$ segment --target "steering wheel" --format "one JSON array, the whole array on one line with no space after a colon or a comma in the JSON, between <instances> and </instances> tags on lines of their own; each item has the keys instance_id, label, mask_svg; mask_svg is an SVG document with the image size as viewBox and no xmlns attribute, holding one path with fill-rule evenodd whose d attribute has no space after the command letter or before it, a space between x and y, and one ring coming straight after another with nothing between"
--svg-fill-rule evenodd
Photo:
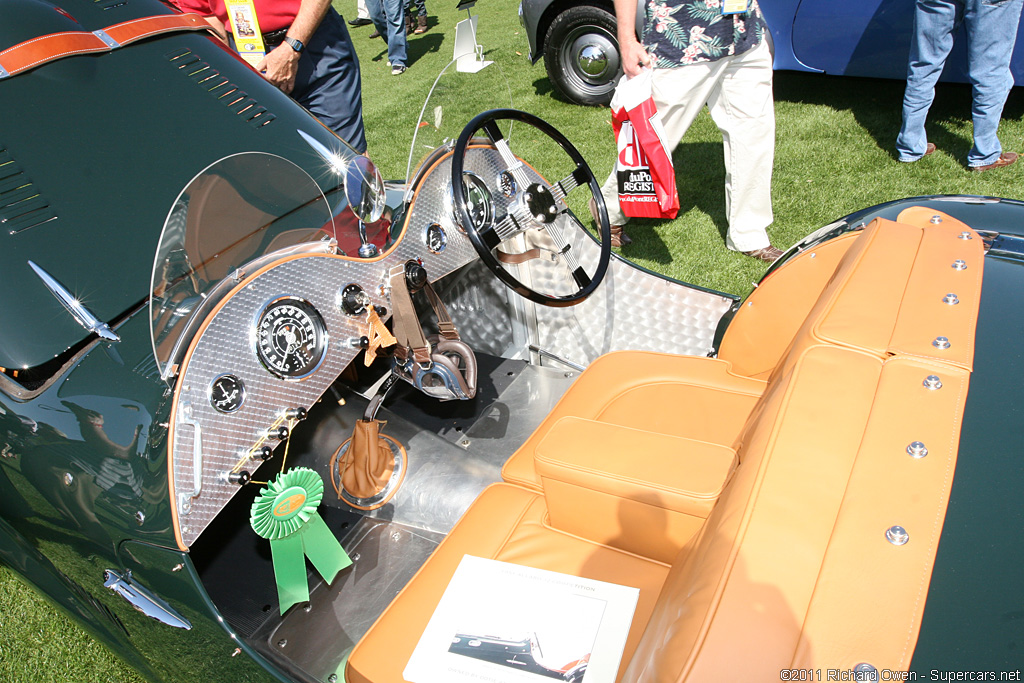
<instances>
[{"instance_id":1,"label":"steering wheel","mask_svg":"<svg viewBox=\"0 0 1024 683\"><path fill-rule=\"evenodd\" d=\"M606 274L611 254L611 231L606 207L597 180L580 153L560 132L543 120L526 112L510 109L497 109L484 112L470 121L459 136L452 155L452 194L458 219L484 264L507 286L523 297L540 304L555 307L565 307L580 303L594 291ZM517 191L505 217L491 226L478 226L471 215L463 173L467 148L475 133L482 129L501 156L517 187ZM503 267L493 251L500 243L531 228L541 228L554 244L558 257L566 266L577 290L571 294L559 296L539 292L525 285ZM525 164L514 155L496 123L501 120L521 121L535 128L557 143L575 165L575 169L566 177L552 185L530 179ZM594 273L589 275L579 263L577 250L566 236L566 232L590 237L565 202L567 194L581 185L588 185L598 210L600 237L600 254Z\"/></svg>"}]
</instances>

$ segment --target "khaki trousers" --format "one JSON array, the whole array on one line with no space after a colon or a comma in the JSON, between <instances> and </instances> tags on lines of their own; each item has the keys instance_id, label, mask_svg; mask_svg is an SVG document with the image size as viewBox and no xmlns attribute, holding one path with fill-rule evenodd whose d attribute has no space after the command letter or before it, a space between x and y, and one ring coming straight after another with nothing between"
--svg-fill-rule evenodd
<instances>
[{"instance_id":1,"label":"khaki trousers","mask_svg":"<svg viewBox=\"0 0 1024 683\"><path fill-rule=\"evenodd\" d=\"M770 189L774 157L775 131L770 40L767 35L760 45L740 55L668 69L655 69L653 75L653 97L663 123L668 147L674 150L700 111L707 105L713 120L722 133L724 144L726 212L729 226L726 244L729 249L746 252L760 249L770 244L765 228L773 221ZM601 189L612 225L621 225L630 220L621 212L617 197L617 178L614 168ZM677 169L676 173L699 173L700 169Z\"/></svg>"}]
</instances>

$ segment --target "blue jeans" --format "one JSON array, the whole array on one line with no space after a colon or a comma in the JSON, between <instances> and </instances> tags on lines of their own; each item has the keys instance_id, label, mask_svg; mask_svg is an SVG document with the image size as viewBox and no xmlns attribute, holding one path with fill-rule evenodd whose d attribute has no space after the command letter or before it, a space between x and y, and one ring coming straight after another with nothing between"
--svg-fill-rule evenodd
<instances>
[{"instance_id":1,"label":"blue jeans","mask_svg":"<svg viewBox=\"0 0 1024 683\"><path fill-rule=\"evenodd\" d=\"M968 43L968 76L972 86L973 103L972 108L974 145L968 155L968 165L972 167L990 164L998 159L1002 151L997 132L1002 110L1014 81L1009 66L1024 0L917 0L903 109L902 127L896 143L900 161L916 161L922 157L926 149L925 121L934 97L936 85L961 23L965 24Z\"/></svg>"},{"instance_id":2,"label":"blue jeans","mask_svg":"<svg viewBox=\"0 0 1024 683\"><path fill-rule=\"evenodd\" d=\"M366 4L370 17L379 33L387 39L388 51L388 61L394 66L406 66L407 60L407 45L404 0L366 0Z\"/></svg>"}]
</instances>

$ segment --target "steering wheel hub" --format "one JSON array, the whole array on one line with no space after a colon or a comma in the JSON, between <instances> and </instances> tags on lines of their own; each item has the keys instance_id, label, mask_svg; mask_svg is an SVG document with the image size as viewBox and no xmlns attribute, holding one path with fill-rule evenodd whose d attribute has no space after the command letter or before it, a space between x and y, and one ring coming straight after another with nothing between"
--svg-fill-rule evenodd
<instances>
[{"instance_id":1,"label":"steering wheel hub","mask_svg":"<svg viewBox=\"0 0 1024 683\"><path fill-rule=\"evenodd\" d=\"M549 188L539 183L534 183L527 188L523 195L523 199L530 214L537 223L548 224L552 222L558 217L559 213L554 197Z\"/></svg>"}]
</instances>

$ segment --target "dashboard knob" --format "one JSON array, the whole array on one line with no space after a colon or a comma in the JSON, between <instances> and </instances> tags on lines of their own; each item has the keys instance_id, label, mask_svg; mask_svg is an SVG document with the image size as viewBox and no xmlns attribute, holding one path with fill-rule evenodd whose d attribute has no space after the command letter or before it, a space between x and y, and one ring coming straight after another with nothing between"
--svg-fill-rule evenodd
<instances>
[{"instance_id":1,"label":"dashboard knob","mask_svg":"<svg viewBox=\"0 0 1024 683\"><path fill-rule=\"evenodd\" d=\"M266 461L273 457L273 449L269 446L265 445L260 448L258 452L258 456L261 460Z\"/></svg>"},{"instance_id":2,"label":"dashboard knob","mask_svg":"<svg viewBox=\"0 0 1024 683\"><path fill-rule=\"evenodd\" d=\"M428 280L426 269L421 265L414 261L406 262L405 271L406 279L409 290L413 292L420 290L426 284Z\"/></svg>"},{"instance_id":3,"label":"dashboard knob","mask_svg":"<svg viewBox=\"0 0 1024 683\"><path fill-rule=\"evenodd\" d=\"M296 407L285 410L285 416L287 419L300 420L304 420L307 416L307 412L305 408L301 407Z\"/></svg>"},{"instance_id":4,"label":"dashboard knob","mask_svg":"<svg viewBox=\"0 0 1024 683\"><path fill-rule=\"evenodd\" d=\"M266 438L279 440L283 440L287 439L289 435L289 431L287 427L282 426L269 429L265 432Z\"/></svg>"},{"instance_id":5,"label":"dashboard knob","mask_svg":"<svg viewBox=\"0 0 1024 683\"><path fill-rule=\"evenodd\" d=\"M243 470L238 472L232 472L228 473L227 478L229 482L242 486L250 482L251 474L247 471Z\"/></svg>"}]
</instances>

